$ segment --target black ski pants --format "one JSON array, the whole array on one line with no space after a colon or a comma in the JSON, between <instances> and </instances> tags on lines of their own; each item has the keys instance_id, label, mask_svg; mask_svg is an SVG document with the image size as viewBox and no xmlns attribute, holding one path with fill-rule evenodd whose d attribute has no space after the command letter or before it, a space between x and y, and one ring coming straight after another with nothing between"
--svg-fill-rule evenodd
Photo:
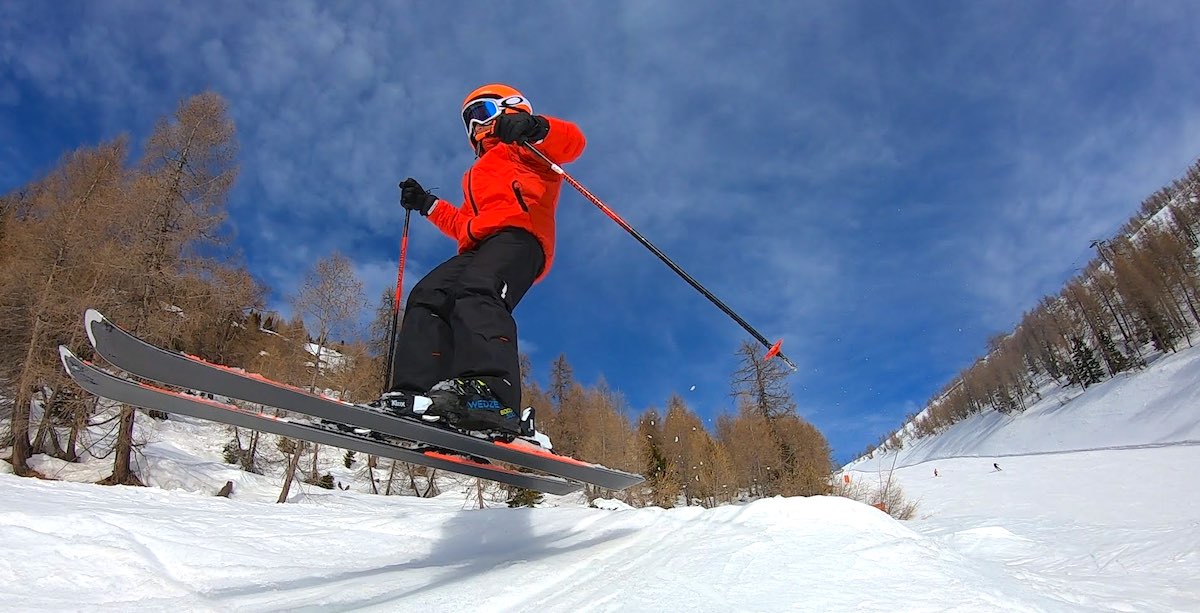
<instances>
[{"instance_id":1,"label":"black ski pants","mask_svg":"<svg viewBox=\"0 0 1200 613\"><path fill-rule=\"evenodd\" d=\"M541 246L532 234L522 229L509 228L490 236L473 249L456 255L434 269L416 284L408 299L400 331L396 338L389 390L425 392L441 380L452 378L475 378L487 383L506 407L521 410L520 371L516 324L511 313L542 270L545 259Z\"/></svg>"}]
</instances>

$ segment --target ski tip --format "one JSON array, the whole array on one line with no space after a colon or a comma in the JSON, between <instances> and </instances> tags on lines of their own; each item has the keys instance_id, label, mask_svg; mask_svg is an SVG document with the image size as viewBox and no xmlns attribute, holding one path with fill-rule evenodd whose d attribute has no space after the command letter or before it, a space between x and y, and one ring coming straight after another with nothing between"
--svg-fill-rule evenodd
<instances>
[{"instance_id":1,"label":"ski tip","mask_svg":"<svg viewBox=\"0 0 1200 613\"><path fill-rule=\"evenodd\" d=\"M66 372L70 374L72 369L71 369L69 360L78 359L66 346L60 344L59 351L60 359Z\"/></svg>"},{"instance_id":2,"label":"ski tip","mask_svg":"<svg viewBox=\"0 0 1200 613\"><path fill-rule=\"evenodd\" d=\"M93 332L92 325L94 323L101 323L107 320L105 318L100 312L95 309L90 308L85 311L85 329L88 335L89 340L93 347L97 346L97 342Z\"/></svg>"}]
</instances>

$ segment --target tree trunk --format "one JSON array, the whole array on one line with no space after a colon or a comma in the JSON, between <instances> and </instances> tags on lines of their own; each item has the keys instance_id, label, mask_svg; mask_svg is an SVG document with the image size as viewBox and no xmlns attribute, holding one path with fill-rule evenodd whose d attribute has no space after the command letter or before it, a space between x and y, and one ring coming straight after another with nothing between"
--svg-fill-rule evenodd
<instances>
[{"instance_id":1,"label":"tree trunk","mask_svg":"<svg viewBox=\"0 0 1200 613\"><path fill-rule=\"evenodd\" d=\"M131 462L133 446L133 433L135 417L135 409L127 405L123 405L121 410L120 423L113 472L110 476L100 481L100 485L128 485L145 486L131 469Z\"/></svg>"},{"instance_id":2,"label":"tree trunk","mask_svg":"<svg viewBox=\"0 0 1200 613\"><path fill-rule=\"evenodd\" d=\"M1142 354L1131 331L1132 327L1124 318L1123 314L1119 313L1110 300L1107 294L1102 288L1097 292L1116 323L1122 336L1123 346L1128 349L1131 348L1135 351L1135 355L1140 358Z\"/></svg>"},{"instance_id":3,"label":"tree trunk","mask_svg":"<svg viewBox=\"0 0 1200 613\"><path fill-rule=\"evenodd\" d=\"M243 468L249 472L257 473L257 460L256 455L261 433L256 430L252 430L249 446L246 457L246 466Z\"/></svg>"},{"instance_id":4,"label":"tree trunk","mask_svg":"<svg viewBox=\"0 0 1200 613\"><path fill-rule=\"evenodd\" d=\"M48 398L43 391L38 394L41 396L42 404L45 409L32 444L32 450L39 453L46 453L60 459L64 459L65 454L60 442L51 409L52 399L60 396L60 389L54 389Z\"/></svg>"},{"instance_id":5,"label":"tree trunk","mask_svg":"<svg viewBox=\"0 0 1200 613\"><path fill-rule=\"evenodd\" d=\"M420 494L421 497L426 498L430 498L438 495L441 493L436 484L436 469L432 469L427 477L427 483L425 491Z\"/></svg>"},{"instance_id":6,"label":"tree trunk","mask_svg":"<svg viewBox=\"0 0 1200 613\"><path fill-rule=\"evenodd\" d=\"M410 488L412 491L420 496L420 489L415 479L416 470L414 466L410 464L405 464L407 476L409 477L410 483Z\"/></svg>"},{"instance_id":7,"label":"tree trunk","mask_svg":"<svg viewBox=\"0 0 1200 613\"><path fill-rule=\"evenodd\" d=\"M304 443L301 441L296 441L296 447L289 462L281 492L279 497L276 503L286 503L294 477L295 472L297 469L300 458L304 450Z\"/></svg>"},{"instance_id":8,"label":"tree trunk","mask_svg":"<svg viewBox=\"0 0 1200 613\"><path fill-rule=\"evenodd\" d=\"M72 462L76 462L79 458L77 450L79 435L86 426L88 420L88 416L94 412L98 399L93 397L77 405L74 413L72 427L68 438L68 442L65 452L65 460Z\"/></svg>"},{"instance_id":9,"label":"tree trunk","mask_svg":"<svg viewBox=\"0 0 1200 613\"><path fill-rule=\"evenodd\" d=\"M321 446L314 443L313 448L312 459L310 471L310 483L318 483L320 478L318 464L319 451Z\"/></svg>"},{"instance_id":10,"label":"tree trunk","mask_svg":"<svg viewBox=\"0 0 1200 613\"><path fill-rule=\"evenodd\" d=\"M376 463L376 456L369 455L367 461L367 469L369 478L371 485L372 494L379 494L374 474L374 470Z\"/></svg>"},{"instance_id":11,"label":"tree trunk","mask_svg":"<svg viewBox=\"0 0 1200 613\"><path fill-rule=\"evenodd\" d=\"M65 452L61 445L58 434L55 428L49 410L44 413L33 441L32 448L36 452L48 454L59 459L65 459Z\"/></svg>"},{"instance_id":12,"label":"tree trunk","mask_svg":"<svg viewBox=\"0 0 1200 613\"><path fill-rule=\"evenodd\" d=\"M385 491L385 495L391 495L394 476L395 474L397 462L396 460L391 460L391 465L388 476Z\"/></svg>"},{"instance_id":13,"label":"tree trunk","mask_svg":"<svg viewBox=\"0 0 1200 613\"><path fill-rule=\"evenodd\" d=\"M34 472L27 463L32 454L29 436L30 405L32 401L34 384L33 367L35 352L39 343L43 321L39 313L34 319L32 332L24 363L18 380L14 402L10 419L10 428L12 439L12 447L11 462L14 474L21 476L33 476Z\"/></svg>"}]
</instances>

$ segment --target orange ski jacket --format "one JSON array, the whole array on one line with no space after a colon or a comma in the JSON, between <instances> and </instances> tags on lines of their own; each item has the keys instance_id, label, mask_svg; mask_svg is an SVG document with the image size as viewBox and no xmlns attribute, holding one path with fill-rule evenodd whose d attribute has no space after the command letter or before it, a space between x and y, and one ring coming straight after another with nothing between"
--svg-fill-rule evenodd
<instances>
[{"instance_id":1,"label":"orange ski jacket","mask_svg":"<svg viewBox=\"0 0 1200 613\"><path fill-rule=\"evenodd\" d=\"M428 218L443 232L458 242L459 253L471 250L484 239L505 228L520 228L530 232L541 244L545 257L545 263L535 282L540 281L551 268L555 242L555 213L563 179L542 160L521 144L505 144L490 138L492 143L467 171L463 179L464 204L457 207L448 201L438 200ZM560 165L572 162L580 156L586 145L586 138L574 123L544 115L549 124L549 131L543 141L533 146Z\"/></svg>"}]
</instances>

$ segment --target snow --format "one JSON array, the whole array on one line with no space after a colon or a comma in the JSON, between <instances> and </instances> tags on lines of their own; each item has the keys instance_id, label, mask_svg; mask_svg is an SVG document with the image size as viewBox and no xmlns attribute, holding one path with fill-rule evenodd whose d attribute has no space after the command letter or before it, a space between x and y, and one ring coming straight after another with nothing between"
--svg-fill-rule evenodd
<instances>
[{"instance_id":1,"label":"snow","mask_svg":"<svg viewBox=\"0 0 1200 613\"><path fill-rule=\"evenodd\" d=\"M1195 409L1200 405L1200 351L1192 349L1156 359L1145 371L1124 373L1082 391L1078 387L1062 388L1048 386L1042 389L1043 398L1021 414L1011 415L990 411L974 415L952 426L935 437L908 441L899 453L876 454L876 458L852 462L847 468L869 468L888 467L896 459L898 466L907 466L937 458L968 456L1000 457L1073 450L1151 446L1184 442L1200 442L1200 417Z\"/></svg>"},{"instance_id":2,"label":"snow","mask_svg":"<svg viewBox=\"0 0 1200 613\"><path fill-rule=\"evenodd\" d=\"M1162 358L1142 372L1124 375L1086 391L1044 389L1044 398L1020 416L977 415L931 440L909 442L902 451L855 463L844 471L857 486L878 487L895 465L892 477L919 506L915 520L899 521L867 505L838 497L776 498L714 508L639 509L603 498L590 509L581 496L549 497L538 509L476 508L476 491L469 480L445 481L437 498L370 495L361 468L345 469L340 452L326 451L320 468L351 488L348 492L298 485L286 505L273 504L279 490L279 466L270 466L266 476L244 473L220 461L228 430L196 420L139 418L139 473L152 488L132 488L18 478L0 469L0 541L12 555L0 556L0 608L11 610L227 611L325 610L547 611L891 611L1200 611L1200 491L1191 472L1200 463L1199 348ZM71 465L38 455L33 466L60 479L89 481L104 476L110 459ZM227 480L236 482L231 500L212 495Z\"/></svg>"},{"instance_id":3,"label":"snow","mask_svg":"<svg viewBox=\"0 0 1200 613\"><path fill-rule=\"evenodd\" d=\"M972 559L950 546L924 536L868 506L842 498L768 499L737 507L621 510L575 508L462 510L462 495L448 494L432 500L331 493L301 505L242 502L182 492L37 481L0 476L5 495L0 507L0 538L24 558L0 560L5 605L16 610L91 608L129 611L192 610L376 609L489 610L809 610L882 609L901 602L910 610L942 610L949 602L965 610L1035 610L1056 604L1056 598L1025 583L989 561Z\"/></svg>"}]
</instances>

